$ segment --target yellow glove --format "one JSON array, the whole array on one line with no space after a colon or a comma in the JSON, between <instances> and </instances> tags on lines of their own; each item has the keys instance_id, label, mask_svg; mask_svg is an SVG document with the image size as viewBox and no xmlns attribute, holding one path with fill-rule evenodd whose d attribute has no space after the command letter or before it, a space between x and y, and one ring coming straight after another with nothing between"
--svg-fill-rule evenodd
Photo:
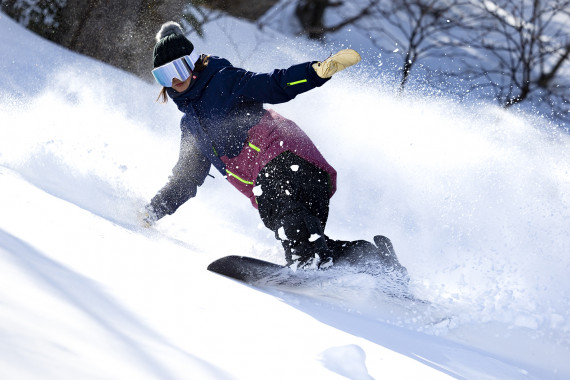
<instances>
[{"instance_id":1,"label":"yellow glove","mask_svg":"<svg viewBox=\"0 0 570 380\"><path fill-rule=\"evenodd\" d=\"M344 69L357 63L361 60L361 56L354 50L350 49L346 49L338 52L325 60L321 62L316 63L312 65L313 68L319 77L324 78L330 78L334 74Z\"/></svg>"}]
</instances>

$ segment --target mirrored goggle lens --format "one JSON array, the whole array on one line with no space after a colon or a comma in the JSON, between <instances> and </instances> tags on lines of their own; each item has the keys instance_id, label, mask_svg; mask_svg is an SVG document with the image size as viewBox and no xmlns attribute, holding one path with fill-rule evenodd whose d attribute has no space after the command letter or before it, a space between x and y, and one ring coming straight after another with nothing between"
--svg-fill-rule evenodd
<instances>
[{"instance_id":1,"label":"mirrored goggle lens","mask_svg":"<svg viewBox=\"0 0 570 380\"><path fill-rule=\"evenodd\" d=\"M165 87L172 87L172 78L176 78L184 82L191 75L194 68L194 62L193 58L198 58L197 55L192 54L177 59L152 70L152 73L158 83Z\"/></svg>"}]
</instances>

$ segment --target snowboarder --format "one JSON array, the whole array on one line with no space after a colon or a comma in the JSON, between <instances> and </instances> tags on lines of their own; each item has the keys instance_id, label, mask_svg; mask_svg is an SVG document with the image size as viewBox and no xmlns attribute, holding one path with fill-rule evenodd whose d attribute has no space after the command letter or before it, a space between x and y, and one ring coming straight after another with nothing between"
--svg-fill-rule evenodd
<instances>
[{"instance_id":1,"label":"snowboarder","mask_svg":"<svg viewBox=\"0 0 570 380\"><path fill-rule=\"evenodd\" d=\"M167 214L172 214L185 202L196 195L197 189L205 180L212 165L233 185L250 199L267 228L273 231L284 247L287 264L299 268L324 268L343 260L349 263L361 263L374 255L381 265L403 277L407 276L406 269L400 265L389 240L381 235L374 238L376 245L366 241L340 241L331 239L324 234L329 208L329 200L336 191L336 171L324 158L306 134L294 123L272 110L263 108L264 103L274 104L286 102L305 92L323 85L336 73L360 61L360 55L352 49L342 50L321 62L306 62L268 73L256 73L232 66L225 58L197 54L192 43L185 37L179 23L170 22L163 24L157 35L153 53L154 77L163 88L159 97L165 103L170 97L184 114L181 120L182 133L179 159L168 182L153 198L141 213L141 222L148 227Z\"/></svg>"}]
</instances>

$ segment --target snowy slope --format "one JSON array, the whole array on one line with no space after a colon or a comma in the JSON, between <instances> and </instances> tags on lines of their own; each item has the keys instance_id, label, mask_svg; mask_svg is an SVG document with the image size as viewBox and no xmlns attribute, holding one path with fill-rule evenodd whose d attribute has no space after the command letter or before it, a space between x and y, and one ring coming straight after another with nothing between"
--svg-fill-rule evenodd
<instances>
[{"instance_id":1,"label":"snowy slope","mask_svg":"<svg viewBox=\"0 0 570 380\"><path fill-rule=\"evenodd\" d=\"M569 296L570 138L535 120L514 117L487 105L460 106L441 99L396 99L382 88L382 79L368 77L367 62L337 77L323 87L275 109L301 124L339 172L339 191L332 200L328 234L338 238L369 238L380 232L391 237L402 260L412 275L414 293L433 302L435 307L391 304L376 288L372 278L347 274L335 280L325 279L312 295L266 294L205 271L208 262L227 254L246 254L275 261L282 261L278 244L261 223L246 199L220 178L206 180L197 197L149 231L136 227L135 213L163 184L177 158L179 113L171 102L165 106L154 103L159 87L39 39L0 13L0 278L0 378L13 379L188 379L371 379L445 379L561 379L570 377L570 325ZM252 70L266 70L329 55L328 49L265 32L261 34L249 25L225 18L207 31L208 40L193 41L198 50L223 56ZM454 317L438 324L441 316Z\"/></svg>"}]
</instances>

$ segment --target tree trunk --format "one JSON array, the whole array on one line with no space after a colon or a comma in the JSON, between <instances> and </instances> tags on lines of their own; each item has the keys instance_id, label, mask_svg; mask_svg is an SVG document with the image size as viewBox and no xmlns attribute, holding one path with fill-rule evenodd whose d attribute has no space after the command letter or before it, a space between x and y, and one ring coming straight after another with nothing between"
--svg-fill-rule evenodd
<instances>
[{"instance_id":1,"label":"tree trunk","mask_svg":"<svg viewBox=\"0 0 570 380\"><path fill-rule=\"evenodd\" d=\"M323 23L324 14L329 2L328 0L300 0L296 7L295 13L305 31L311 39L321 39L324 34L324 21Z\"/></svg>"}]
</instances>

